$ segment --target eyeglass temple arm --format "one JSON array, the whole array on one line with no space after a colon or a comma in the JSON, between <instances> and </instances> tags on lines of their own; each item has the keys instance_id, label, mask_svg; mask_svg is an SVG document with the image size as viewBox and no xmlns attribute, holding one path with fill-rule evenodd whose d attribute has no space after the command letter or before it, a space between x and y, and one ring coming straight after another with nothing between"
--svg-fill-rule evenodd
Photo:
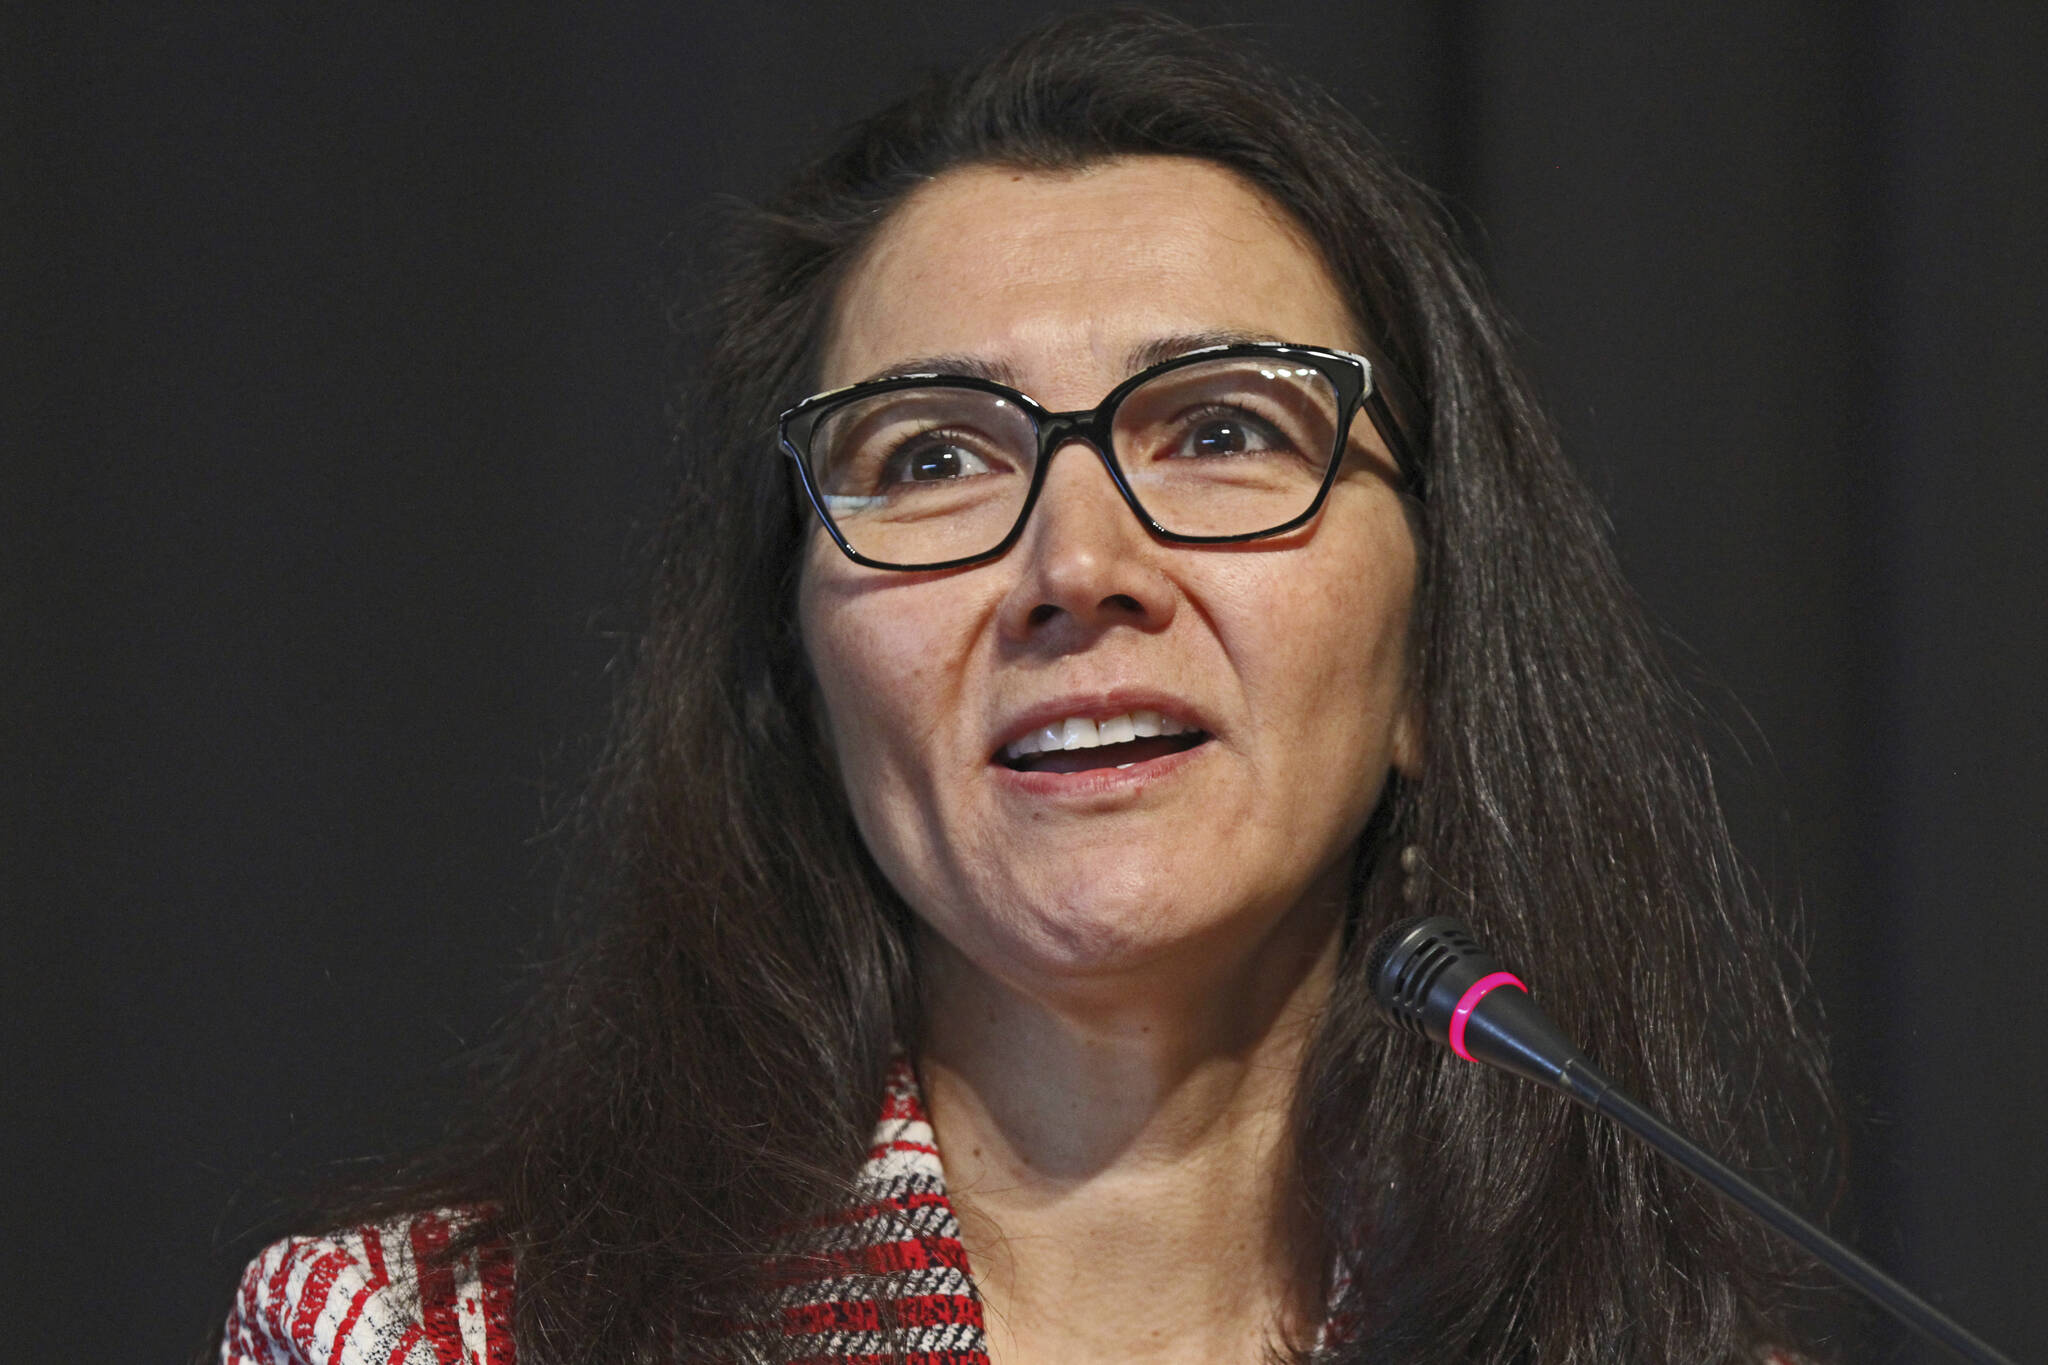
<instances>
[{"instance_id":1,"label":"eyeglass temple arm","mask_svg":"<svg viewBox=\"0 0 2048 1365\"><path fill-rule=\"evenodd\" d=\"M1421 493L1424 482L1424 469L1419 456L1419 440L1410 433L1426 432L1419 395L1395 367L1377 355L1343 352L1366 367L1367 390L1362 404L1368 411L1375 426L1387 440L1398 465L1414 492Z\"/></svg>"}]
</instances>

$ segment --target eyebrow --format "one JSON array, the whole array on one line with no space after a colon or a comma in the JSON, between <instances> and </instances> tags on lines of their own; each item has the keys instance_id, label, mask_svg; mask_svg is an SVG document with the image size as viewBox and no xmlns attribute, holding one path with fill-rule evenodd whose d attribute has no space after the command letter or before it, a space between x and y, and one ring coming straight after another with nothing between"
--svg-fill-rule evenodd
<instances>
[{"instance_id":1,"label":"eyebrow","mask_svg":"<svg viewBox=\"0 0 2048 1365\"><path fill-rule=\"evenodd\" d=\"M1276 342L1282 340L1269 334L1233 329L1174 334L1152 339L1134 348L1127 354L1126 363L1129 371L1133 373L1196 350L1229 345Z\"/></svg>"},{"instance_id":2,"label":"eyebrow","mask_svg":"<svg viewBox=\"0 0 2048 1365\"><path fill-rule=\"evenodd\" d=\"M1007 364L963 354L941 354L895 361L855 382L860 384L905 377L938 375L952 377L971 377L1018 388L1015 374Z\"/></svg>"},{"instance_id":3,"label":"eyebrow","mask_svg":"<svg viewBox=\"0 0 2048 1365\"><path fill-rule=\"evenodd\" d=\"M1016 372L1007 363L965 354L936 354L895 361L856 382L865 383L886 379L931 375L970 377L1021 389ZM1237 329L1226 329L1170 334L1146 340L1125 353L1126 373L1134 373L1192 351L1217 346L1279 341L1269 334Z\"/></svg>"}]
</instances>

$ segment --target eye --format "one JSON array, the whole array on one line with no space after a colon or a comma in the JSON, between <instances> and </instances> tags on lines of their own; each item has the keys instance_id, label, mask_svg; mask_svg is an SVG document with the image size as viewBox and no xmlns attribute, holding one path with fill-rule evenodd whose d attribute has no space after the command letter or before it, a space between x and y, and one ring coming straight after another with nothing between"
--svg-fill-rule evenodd
<instances>
[{"instance_id":1,"label":"eye","mask_svg":"<svg viewBox=\"0 0 2048 1365\"><path fill-rule=\"evenodd\" d=\"M1290 450L1292 446L1275 427L1241 408L1217 405L1184 414L1179 425L1182 434L1169 455L1176 458L1203 458L1234 457Z\"/></svg>"},{"instance_id":2,"label":"eye","mask_svg":"<svg viewBox=\"0 0 2048 1365\"><path fill-rule=\"evenodd\" d=\"M893 453L885 464L883 483L888 484L939 482L964 479L993 472L985 459L967 445L937 433L926 433Z\"/></svg>"},{"instance_id":3,"label":"eye","mask_svg":"<svg viewBox=\"0 0 2048 1365\"><path fill-rule=\"evenodd\" d=\"M942 432L922 432L896 448L883 463L883 486L903 483L941 483L995 473L984 456L969 443Z\"/></svg>"}]
</instances>

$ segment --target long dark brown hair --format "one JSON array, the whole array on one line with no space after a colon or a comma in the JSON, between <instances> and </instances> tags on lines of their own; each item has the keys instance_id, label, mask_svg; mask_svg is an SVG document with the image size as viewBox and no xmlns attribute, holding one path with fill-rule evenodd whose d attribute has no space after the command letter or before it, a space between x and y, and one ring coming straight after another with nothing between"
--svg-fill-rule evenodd
<instances>
[{"instance_id":1,"label":"long dark brown hair","mask_svg":"<svg viewBox=\"0 0 2048 1365\"><path fill-rule=\"evenodd\" d=\"M1602 517L1567 465L1503 338L1503 324L1432 202L1334 103L1229 44L1156 15L1119 11L1057 20L866 121L770 204L737 220L702 354L686 375L675 434L680 479L607 757L580 812L586 913L534 1005L498 1050L468 1125L348 1210L351 1218L440 1204L487 1210L472 1235L509 1242L518 1264L517 1333L524 1362L720 1359L738 1349L731 1324L774 1318L763 1261L790 1230L843 1203L874 1123L891 1048L918 1037L916 974L905 907L864 850L813 727L813 684L792 626L796 573L810 524L775 447L774 414L811 390L837 286L903 196L949 168L988 164L1057 171L1133 154L1199 157L1231 169L1287 210L1319 248L1364 330L1424 397L1417 435L1427 469L1413 655L1428 736L1422 780L1392 783L1368 841L1336 988L1300 1082L1296 1126L1302 1199L1353 1262L1345 1314L1361 1329L1320 1358L1361 1362L1734 1361L1790 1334L1800 1272L1760 1233L1630 1142L1534 1088L1451 1060L1382 1023L1369 1002L1361 959L1379 926L1416 911L1456 914L1539 985L1544 1005L1622 1084L1731 1162L1791 1188L1826 1135L1822 1059L1774 925L1749 891L1721 819L1691 705L1668 673L1607 547ZM1392 846L1423 850L1419 906L1403 902Z\"/></svg>"}]
</instances>

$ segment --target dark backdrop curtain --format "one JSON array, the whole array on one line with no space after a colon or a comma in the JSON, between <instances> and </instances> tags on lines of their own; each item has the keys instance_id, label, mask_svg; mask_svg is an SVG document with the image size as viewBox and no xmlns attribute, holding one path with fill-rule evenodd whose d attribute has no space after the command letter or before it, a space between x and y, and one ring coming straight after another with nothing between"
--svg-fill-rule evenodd
<instances>
[{"instance_id":1,"label":"dark backdrop curtain","mask_svg":"<svg viewBox=\"0 0 2048 1365\"><path fill-rule=\"evenodd\" d=\"M18 1359L170 1359L204 1334L277 1189L333 1157L387 1149L432 1129L454 1056L506 1009L553 893L545 814L588 756L634 545L660 500L669 302L685 303L712 195L762 193L795 158L922 70L1010 33L1044 6L873 6L778 2L604 9L11 6L0 16L9 372L0 531L0 814L7 1161L0 1329ZM2048 836L2047 401L2047 7L2034 4L1181 4L1190 18L1231 22L1337 92L1443 192L1497 281L1579 461L1609 501L1624 559L1723 722L1724 777L1744 844L1771 886L1802 903L1857 1125L1841 1229L2015 1356L2048 1343L2048 1003Z\"/></svg>"}]
</instances>

